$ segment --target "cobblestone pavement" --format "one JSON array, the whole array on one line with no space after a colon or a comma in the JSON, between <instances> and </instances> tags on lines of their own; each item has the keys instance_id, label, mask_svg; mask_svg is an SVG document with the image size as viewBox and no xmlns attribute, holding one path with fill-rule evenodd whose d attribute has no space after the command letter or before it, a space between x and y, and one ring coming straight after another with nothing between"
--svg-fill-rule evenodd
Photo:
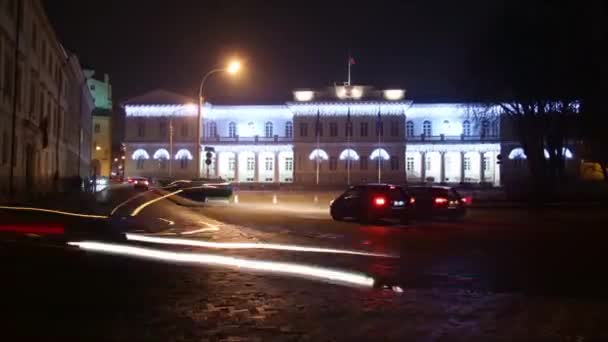
<instances>
[{"instance_id":1,"label":"cobblestone pavement","mask_svg":"<svg viewBox=\"0 0 608 342\"><path fill-rule=\"evenodd\" d=\"M436 275L441 281L418 281L421 265L434 265L426 248L448 248L447 244L418 241L410 242L411 253L406 253L392 241L383 247L379 242L401 238L386 227L364 227L356 233L368 238L353 237L339 226L329 231L321 229L304 234L297 223L277 224L280 229L260 229L259 221L243 224L231 219L221 220L206 209L182 207L164 200L145 209L129 227L133 232L153 236L219 242L269 242L342 248L351 247L376 252L400 252L401 259L269 250L221 249L129 242L133 245L172 251L210 253L258 260L285 261L363 272L374 277L380 285L374 288L353 287L321 281L229 267L192 265L136 259L63 248L44 248L0 243L0 257L5 260L0 290L4 295L1 301L0 334L5 340L214 341L344 341L368 340L383 341L524 341L583 341L608 340L608 306L604 296L534 295L517 291L498 291L486 286L473 286L469 280L454 275L456 266L448 260L439 262L449 276ZM120 209L123 216L155 195L146 194ZM399 273L397 288L392 288L390 282L395 272ZM412 235L428 236L424 231L413 228ZM477 258L491 257L477 252ZM385 238L374 238L370 231ZM369 240L368 244L354 243Z\"/></svg>"}]
</instances>

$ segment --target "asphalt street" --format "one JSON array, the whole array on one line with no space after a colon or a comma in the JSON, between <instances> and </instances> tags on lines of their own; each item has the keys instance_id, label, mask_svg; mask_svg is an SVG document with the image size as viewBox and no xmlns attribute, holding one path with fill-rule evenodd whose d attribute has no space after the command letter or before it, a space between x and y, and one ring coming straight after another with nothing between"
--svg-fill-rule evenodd
<instances>
[{"instance_id":1,"label":"asphalt street","mask_svg":"<svg viewBox=\"0 0 608 342\"><path fill-rule=\"evenodd\" d=\"M549 209L538 211L514 209L473 209L461 222L415 221L406 226L388 223L368 225L332 221L325 209L292 205L217 204L201 206L183 206L155 191L135 193L124 187L102 193L103 203L95 212L113 216L105 220L42 213L5 213L12 221L27 217L30 222L68 222L73 231L86 227L86 232L106 229L128 231L129 241L106 240L104 235L76 234L64 242L98 242L136 249L127 252L146 253L152 250L156 258L128 255L123 250L103 251L93 249L98 245L47 243L45 237L36 236L0 243L0 253L6 265L1 290L7 295L2 305L4 327L0 333L16 340L316 340L480 340L540 340L583 341L608 339L608 321L604 255L608 214L603 208Z\"/></svg>"}]
</instances>

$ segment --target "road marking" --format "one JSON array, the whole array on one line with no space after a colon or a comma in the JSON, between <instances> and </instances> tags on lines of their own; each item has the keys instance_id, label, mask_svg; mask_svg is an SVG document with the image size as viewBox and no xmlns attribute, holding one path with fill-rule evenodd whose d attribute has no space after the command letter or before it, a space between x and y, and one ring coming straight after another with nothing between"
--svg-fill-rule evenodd
<instances>
[{"instance_id":1,"label":"road marking","mask_svg":"<svg viewBox=\"0 0 608 342\"><path fill-rule=\"evenodd\" d=\"M99 215L95 215L75 213L56 210L40 208L30 207L22 207L4 206L0 206L0 209L16 210L31 211L36 211L52 213L70 216L89 218L94 218L107 219L108 217L109 216Z\"/></svg>"},{"instance_id":2,"label":"road marking","mask_svg":"<svg viewBox=\"0 0 608 342\"><path fill-rule=\"evenodd\" d=\"M176 191L168 194L149 201L142 204L135 209L130 215L131 216L135 216L139 214L144 208L159 201L163 199L177 194L181 192L182 192L182 190L178 190Z\"/></svg>"},{"instance_id":3,"label":"road marking","mask_svg":"<svg viewBox=\"0 0 608 342\"><path fill-rule=\"evenodd\" d=\"M331 249L315 247L310 247L294 245L271 244L261 243L255 243L243 242L239 243L227 242L226 243L187 239L175 238L165 238L127 233L126 236L128 240L161 244L180 245L196 247L214 248L219 249L266 249L305 252L328 253L358 255L378 257L399 258L399 256L393 255L351 250Z\"/></svg>"},{"instance_id":4,"label":"road marking","mask_svg":"<svg viewBox=\"0 0 608 342\"><path fill-rule=\"evenodd\" d=\"M300 276L336 282L351 285L367 287L373 287L375 279L364 274L314 266L310 265L281 262L263 261L231 257L213 254L175 252L117 244L113 244L91 241L82 241L80 242L68 242L68 245L75 246L85 250L139 257L150 259L176 262L235 267L242 269L273 272L283 274Z\"/></svg>"},{"instance_id":5,"label":"road marking","mask_svg":"<svg viewBox=\"0 0 608 342\"><path fill-rule=\"evenodd\" d=\"M110 213L110 216L114 215L115 212L121 207L127 203L134 199L142 196L152 190L148 190L148 191L143 192L131 197L117 205L118 206L114 207Z\"/></svg>"}]
</instances>

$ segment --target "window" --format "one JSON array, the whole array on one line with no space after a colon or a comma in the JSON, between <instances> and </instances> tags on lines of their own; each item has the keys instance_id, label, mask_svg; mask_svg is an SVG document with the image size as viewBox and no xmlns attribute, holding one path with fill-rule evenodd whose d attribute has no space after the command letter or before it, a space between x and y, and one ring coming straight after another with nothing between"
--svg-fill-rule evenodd
<instances>
[{"instance_id":1,"label":"window","mask_svg":"<svg viewBox=\"0 0 608 342\"><path fill-rule=\"evenodd\" d=\"M136 169L138 169L140 170L144 168L144 164L145 160L143 157L139 157L141 158L136 159Z\"/></svg>"},{"instance_id":2,"label":"window","mask_svg":"<svg viewBox=\"0 0 608 342\"><path fill-rule=\"evenodd\" d=\"M336 137L338 134L338 127L337 123L333 122L332 121L329 125L330 137Z\"/></svg>"},{"instance_id":3,"label":"window","mask_svg":"<svg viewBox=\"0 0 608 342\"><path fill-rule=\"evenodd\" d=\"M237 134L237 132L236 123L234 122L230 122L228 126L228 136L231 138L235 138Z\"/></svg>"},{"instance_id":4,"label":"window","mask_svg":"<svg viewBox=\"0 0 608 342\"><path fill-rule=\"evenodd\" d=\"M384 134L384 125L382 121L378 120L376 123L376 135L379 136L383 136Z\"/></svg>"},{"instance_id":5,"label":"window","mask_svg":"<svg viewBox=\"0 0 608 342\"><path fill-rule=\"evenodd\" d=\"M390 162L391 170L399 170L399 158L398 160L397 156L391 156L390 158Z\"/></svg>"},{"instance_id":6,"label":"window","mask_svg":"<svg viewBox=\"0 0 608 342\"><path fill-rule=\"evenodd\" d=\"M162 170L166 169L167 165L167 161L169 161L165 158L160 158L159 160L158 158L159 168L160 169L164 169Z\"/></svg>"},{"instance_id":7,"label":"window","mask_svg":"<svg viewBox=\"0 0 608 342\"><path fill-rule=\"evenodd\" d=\"M236 167L236 158L234 157L229 157L228 160L228 170L231 171L235 171Z\"/></svg>"},{"instance_id":8,"label":"window","mask_svg":"<svg viewBox=\"0 0 608 342\"><path fill-rule=\"evenodd\" d=\"M362 122L360 125L360 136L363 137L367 137L368 135L368 123L366 122Z\"/></svg>"},{"instance_id":9,"label":"window","mask_svg":"<svg viewBox=\"0 0 608 342\"><path fill-rule=\"evenodd\" d=\"M300 135L301 137L305 137L308 136L308 124L306 123L301 123L300 126Z\"/></svg>"},{"instance_id":10,"label":"window","mask_svg":"<svg viewBox=\"0 0 608 342\"><path fill-rule=\"evenodd\" d=\"M406 136L414 136L414 123L411 121L407 121L406 128Z\"/></svg>"},{"instance_id":11,"label":"window","mask_svg":"<svg viewBox=\"0 0 608 342\"><path fill-rule=\"evenodd\" d=\"M461 133L465 136L470 136L471 134L471 126L469 121L467 120L466 119L463 123L462 129L463 133Z\"/></svg>"},{"instance_id":12,"label":"window","mask_svg":"<svg viewBox=\"0 0 608 342\"><path fill-rule=\"evenodd\" d=\"M489 122L487 119L483 119L485 120L482 120L481 132L481 136L484 137L489 135Z\"/></svg>"},{"instance_id":13,"label":"window","mask_svg":"<svg viewBox=\"0 0 608 342\"><path fill-rule=\"evenodd\" d=\"M486 171L490 171L491 159L491 157L489 156L484 156L483 159L483 170Z\"/></svg>"},{"instance_id":14,"label":"window","mask_svg":"<svg viewBox=\"0 0 608 342\"><path fill-rule=\"evenodd\" d=\"M246 163L246 167L247 171L254 171L255 167L255 157L247 157Z\"/></svg>"},{"instance_id":15,"label":"window","mask_svg":"<svg viewBox=\"0 0 608 342\"><path fill-rule=\"evenodd\" d=\"M359 164L361 170L367 170L368 168L368 157L366 156L361 156Z\"/></svg>"},{"instance_id":16,"label":"window","mask_svg":"<svg viewBox=\"0 0 608 342\"><path fill-rule=\"evenodd\" d=\"M407 157L406 160L406 171L411 172L415 171L414 170L414 157Z\"/></svg>"},{"instance_id":17,"label":"window","mask_svg":"<svg viewBox=\"0 0 608 342\"><path fill-rule=\"evenodd\" d=\"M345 128L345 135L348 137L352 137L353 135L353 125L351 121L349 119L346 123Z\"/></svg>"},{"instance_id":18,"label":"window","mask_svg":"<svg viewBox=\"0 0 608 342\"><path fill-rule=\"evenodd\" d=\"M285 160L285 171L293 171L293 157L286 157Z\"/></svg>"},{"instance_id":19,"label":"window","mask_svg":"<svg viewBox=\"0 0 608 342\"><path fill-rule=\"evenodd\" d=\"M427 170L431 170L432 168L432 161L431 156L427 155L425 157L425 169Z\"/></svg>"},{"instance_id":20,"label":"window","mask_svg":"<svg viewBox=\"0 0 608 342\"><path fill-rule=\"evenodd\" d=\"M465 156L464 159L464 170L466 171L470 171L471 169L471 158L469 156Z\"/></svg>"},{"instance_id":21,"label":"window","mask_svg":"<svg viewBox=\"0 0 608 342\"><path fill-rule=\"evenodd\" d=\"M273 135L273 126L272 122L266 122L265 125L265 137L268 138L272 137Z\"/></svg>"},{"instance_id":22,"label":"window","mask_svg":"<svg viewBox=\"0 0 608 342\"><path fill-rule=\"evenodd\" d=\"M185 123L183 123L180 128L180 133L182 137L184 137L188 136L188 125Z\"/></svg>"},{"instance_id":23,"label":"window","mask_svg":"<svg viewBox=\"0 0 608 342\"><path fill-rule=\"evenodd\" d=\"M94 126L94 132L96 133L100 133L100 124L98 123L97 122Z\"/></svg>"},{"instance_id":24,"label":"window","mask_svg":"<svg viewBox=\"0 0 608 342\"><path fill-rule=\"evenodd\" d=\"M216 136L217 138L217 126L215 122L210 122L209 125L209 137L215 138Z\"/></svg>"},{"instance_id":25,"label":"window","mask_svg":"<svg viewBox=\"0 0 608 342\"><path fill-rule=\"evenodd\" d=\"M167 134L167 122L163 121L162 120L159 124L159 134L161 137L165 137Z\"/></svg>"},{"instance_id":26,"label":"window","mask_svg":"<svg viewBox=\"0 0 608 342\"><path fill-rule=\"evenodd\" d=\"M185 157L183 157L179 159L180 161L180 167L181 169L185 169L188 168L189 159Z\"/></svg>"},{"instance_id":27,"label":"window","mask_svg":"<svg viewBox=\"0 0 608 342\"><path fill-rule=\"evenodd\" d=\"M291 121L287 121L285 125L285 137L290 138L294 137L293 136L293 125Z\"/></svg>"},{"instance_id":28,"label":"window","mask_svg":"<svg viewBox=\"0 0 608 342\"><path fill-rule=\"evenodd\" d=\"M268 171L273 171L274 158L272 157L265 157L265 161L264 166L265 164L265 170Z\"/></svg>"},{"instance_id":29,"label":"window","mask_svg":"<svg viewBox=\"0 0 608 342\"><path fill-rule=\"evenodd\" d=\"M393 137L395 137L399 135L399 123L396 121L392 121L390 125L390 135Z\"/></svg>"},{"instance_id":30,"label":"window","mask_svg":"<svg viewBox=\"0 0 608 342\"><path fill-rule=\"evenodd\" d=\"M138 137L144 137L145 135L145 123L143 121L139 121L137 124Z\"/></svg>"},{"instance_id":31,"label":"window","mask_svg":"<svg viewBox=\"0 0 608 342\"><path fill-rule=\"evenodd\" d=\"M427 120L423 122L423 132L424 136L428 137L432 136L432 127L431 122Z\"/></svg>"},{"instance_id":32,"label":"window","mask_svg":"<svg viewBox=\"0 0 608 342\"><path fill-rule=\"evenodd\" d=\"M315 126L315 136L323 137L323 123L319 121L316 121Z\"/></svg>"},{"instance_id":33,"label":"window","mask_svg":"<svg viewBox=\"0 0 608 342\"><path fill-rule=\"evenodd\" d=\"M329 165L329 169L332 170L336 170L337 168L337 158L332 156L333 157L330 157Z\"/></svg>"}]
</instances>

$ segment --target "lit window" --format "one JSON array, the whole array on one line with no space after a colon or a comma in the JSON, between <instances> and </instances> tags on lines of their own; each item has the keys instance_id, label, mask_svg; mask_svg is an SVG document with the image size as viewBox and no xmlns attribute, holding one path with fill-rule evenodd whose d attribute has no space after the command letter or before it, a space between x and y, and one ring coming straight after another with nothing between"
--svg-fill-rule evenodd
<instances>
[{"instance_id":1,"label":"lit window","mask_svg":"<svg viewBox=\"0 0 608 342\"><path fill-rule=\"evenodd\" d=\"M406 128L406 135L409 137L414 136L414 123L411 121L407 121Z\"/></svg>"},{"instance_id":2,"label":"lit window","mask_svg":"<svg viewBox=\"0 0 608 342\"><path fill-rule=\"evenodd\" d=\"M228 160L228 170L231 171L235 171L236 167L236 161L235 157L229 157Z\"/></svg>"},{"instance_id":3,"label":"lit window","mask_svg":"<svg viewBox=\"0 0 608 342\"><path fill-rule=\"evenodd\" d=\"M236 123L234 122L230 122L228 128L228 136L231 138L235 138L237 134L237 132Z\"/></svg>"},{"instance_id":4,"label":"lit window","mask_svg":"<svg viewBox=\"0 0 608 342\"><path fill-rule=\"evenodd\" d=\"M427 137L433 136L432 135L432 127L431 122L427 120L423 122L423 134Z\"/></svg>"},{"instance_id":5,"label":"lit window","mask_svg":"<svg viewBox=\"0 0 608 342\"><path fill-rule=\"evenodd\" d=\"M285 125L285 137L290 138L294 137L293 136L293 125L291 121L287 121Z\"/></svg>"},{"instance_id":6,"label":"lit window","mask_svg":"<svg viewBox=\"0 0 608 342\"><path fill-rule=\"evenodd\" d=\"M266 157L265 160L265 170L268 171L273 171L274 158L272 157Z\"/></svg>"},{"instance_id":7,"label":"lit window","mask_svg":"<svg viewBox=\"0 0 608 342\"><path fill-rule=\"evenodd\" d=\"M491 157L489 156L484 156L483 159L483 167L484 171L490 171L491 159Z\"/></svg>"},{"instance_id":8,"label":"lit window","mask_svg":"<svg viewBox=\"0 0 608 342\"><path fill-rule=\"evenodd\" d=\"M265 127L265 137L268 138L272 137L273 135L273 126L272 122L266 122Z\"/></svg>"},{"instance_id":9,"label":"lit window","mask_svg":"<svg viewBox=\"0 0 608 342\"><path fill-rule=\"evenodd\" d=\"M209 136L210 137L214 138L217 137L217 126L215 122L210 122L208 126Z\"/></svg>"},{"instance_id":10,"label":"lit window","mask_svg":"<svg viewBox=\"0 0 608 342\"><path fill-rule=\"evenodd\" d=\"M471 158L469 156L465 156L464 159L464 166L463 166L465 171L470 171L471 169Z\"/></svg>"},{"instance_id":11,"label":"lit window","mask_svg":"<svg viewBox=\"0 0 608 342\"><path fill-rule=\"evenodd\" d=\"M291 157L286 157L285 160L285 170L288 171L293 171L293 158Z\"/></svg>"},{"instance_id":12,"label":"lit window","mask_svg":"<svg viewBox=\"0 0 608 342\"><path fill-rule=\"evenodd\" d=\"M427 170L431 170L432 168L432 159L430 155L426 155L425 158L425 169Z\"/></svg>"},{"instance_id":13,"label":"lit window","mask_svg":"<svg viewBox=\"0 0 608 342\"><path fill-rule=\"evenodd\" d=\"M414 157L407 157L406 160L406 169L409 173L410 172L414 171Z\"/></svg>"},{"instance_id":14,"label":"lit window","mask_svg":"<svg viewBox=\"0 0 608 342\"><path fill-rule=\"evenodd\" d=\"M255 167L255 157L247 157L247 171L254 171Z\"/></svg>"},{"instance_id":15,"label":"lit window","mask_svg":"<svg viewBox=\"0 0 608 342\"><path fill-rule=\"evenodd\" d=\"M466 119L463 123L462 127L462 131L464 136L470 136L471 134L471 126L469 121L467 120Z\"/></svg>"}]
</instances>

